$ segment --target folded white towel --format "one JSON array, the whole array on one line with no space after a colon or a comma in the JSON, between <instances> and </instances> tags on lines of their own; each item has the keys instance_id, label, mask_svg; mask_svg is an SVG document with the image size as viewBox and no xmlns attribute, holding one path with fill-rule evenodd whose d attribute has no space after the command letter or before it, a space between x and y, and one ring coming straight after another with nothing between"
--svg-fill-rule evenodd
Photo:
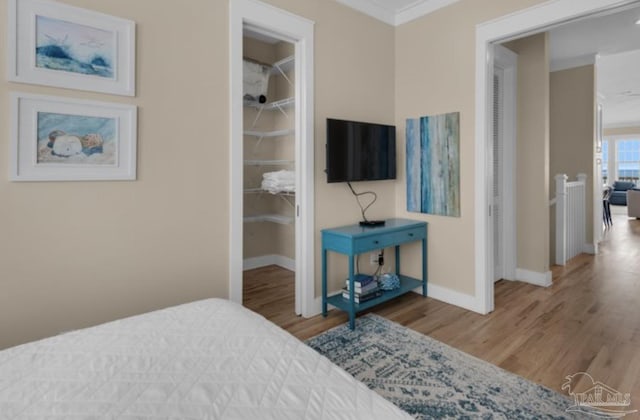
<instances>
[{"instance_id":1,"label":"folded white towel","mask_svg":"<svg viewBox=\"0 0 640 420\"><path fill-rule=\"evenodd\" d=\"M263 173L263 180L261 185L262 189L274 194L282 192L295 192L295 175L294 171L282 170L280 171Z\"/></svg>"},{"instance_id":2,"label":"folded white towel","mask_svg":"<svg viewBox=\"0 0 640 420\"><path fill-rule=\"evenodd\" d=\"M263 179L281 180L286 181L290 181L288 180L294 181L295 179L295 173L294 171L286 170L282 170L278 171L272 172L267 172L263 174Z\"/></svg>"}]
</instances>

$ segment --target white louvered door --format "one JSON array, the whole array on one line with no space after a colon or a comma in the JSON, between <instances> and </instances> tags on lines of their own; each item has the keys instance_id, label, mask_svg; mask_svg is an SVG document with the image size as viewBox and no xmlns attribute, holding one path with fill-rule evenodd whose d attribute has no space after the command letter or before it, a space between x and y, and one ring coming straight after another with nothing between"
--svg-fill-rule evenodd
<instances>
[{"instance_id":1,"label":"white louvered door","mask_svg":"<svg viewBox=\"0 0 640 420\"><path fill-rule=\"evenodd\" d=\"M492 193L493 243L494 267L494 282L500 280L503 276L504 271L503 250L504 243L502 239L503 238L502 203L502 181L504 174L502 158L503 152L503 83L504 71L496 67L494 72L493 89L493 137L492 160L493 174Z\"/></svg>"},{"instance_id":2,"label":"white louvered door","mask_svg":"<svg viewBox=\"0 0 640 420\"><path fill-rule=\"evenodd\" d=\"M490 173L488 199L490 203L488 220L490 236L490 245L488 251L491 258L490 265L493 270L493 280L516 280L517 243L516 204L515 200L516 166L517 72L517 54L499 45L494 45L494 65L491 91L493 102L490 106L493 120L490 126L492 139L487 161Z\"/></svg>"}]
</instances>

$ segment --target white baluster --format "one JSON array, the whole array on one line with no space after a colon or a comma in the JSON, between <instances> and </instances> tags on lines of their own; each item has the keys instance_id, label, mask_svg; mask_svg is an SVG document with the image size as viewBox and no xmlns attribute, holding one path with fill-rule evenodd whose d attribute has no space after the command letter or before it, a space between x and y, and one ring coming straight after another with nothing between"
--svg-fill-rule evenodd
<instances>
[{"instance_id":1,"label":"white baluster","mask_svg":"<svg viewBox=\"0 0 640 420\"><path fill-rule=\"evenodd\" d=\"M566 182L568 178L566 174L559 174L555 176L556 184L556 264L565 266L566 260L567 231L566 220L566 205L567 207L566 198Z\"/></svg>"}]
</instances>

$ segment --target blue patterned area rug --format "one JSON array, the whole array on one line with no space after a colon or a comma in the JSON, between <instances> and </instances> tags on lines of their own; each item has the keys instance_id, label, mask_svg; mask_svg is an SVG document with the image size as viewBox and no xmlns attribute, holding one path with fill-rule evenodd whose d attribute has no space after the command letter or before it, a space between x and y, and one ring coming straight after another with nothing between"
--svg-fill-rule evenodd
<instances>
[{"instance_id":1,"label":"blue patterned area rug","mask_svg":"<svg viewBox=\"0 0 640 420\"><path fill-rule=\"evenodd\" d=\"M446 345L438 341L373 314L369 314L357 319L356 331L350 331L346 323L310 339L305 342L375 391L418 419L464 418L471 419L566 419L575 418L565 410L571 406L572 401L560 394Z\"/></svg>"}]
</instances>

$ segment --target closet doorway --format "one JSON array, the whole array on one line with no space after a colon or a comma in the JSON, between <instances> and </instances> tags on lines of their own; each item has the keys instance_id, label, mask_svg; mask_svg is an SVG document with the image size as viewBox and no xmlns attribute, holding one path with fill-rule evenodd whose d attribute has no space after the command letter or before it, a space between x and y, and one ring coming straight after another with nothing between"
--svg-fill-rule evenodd
<instances>
[{"instance_id":1,"label":"closet doorway","mask_svg":"<svg viewBox=\"0 0 640 420\"><path fill-rule=\"evenodd\" d=\"M231 99L230 174L230 245L229 297L235 302L246 303L243 294L244 278L255 280L259 272L259 285L253 288L252 296L264 292L265 301L278 299L280 293L293 295L294 304L281 310L309 317L317 313L314 291L313 178L313 22L266 4L249 0L230 2L230 57ZM244 270L252 273L245 277Z\"/></svg>"}]
</instances>

